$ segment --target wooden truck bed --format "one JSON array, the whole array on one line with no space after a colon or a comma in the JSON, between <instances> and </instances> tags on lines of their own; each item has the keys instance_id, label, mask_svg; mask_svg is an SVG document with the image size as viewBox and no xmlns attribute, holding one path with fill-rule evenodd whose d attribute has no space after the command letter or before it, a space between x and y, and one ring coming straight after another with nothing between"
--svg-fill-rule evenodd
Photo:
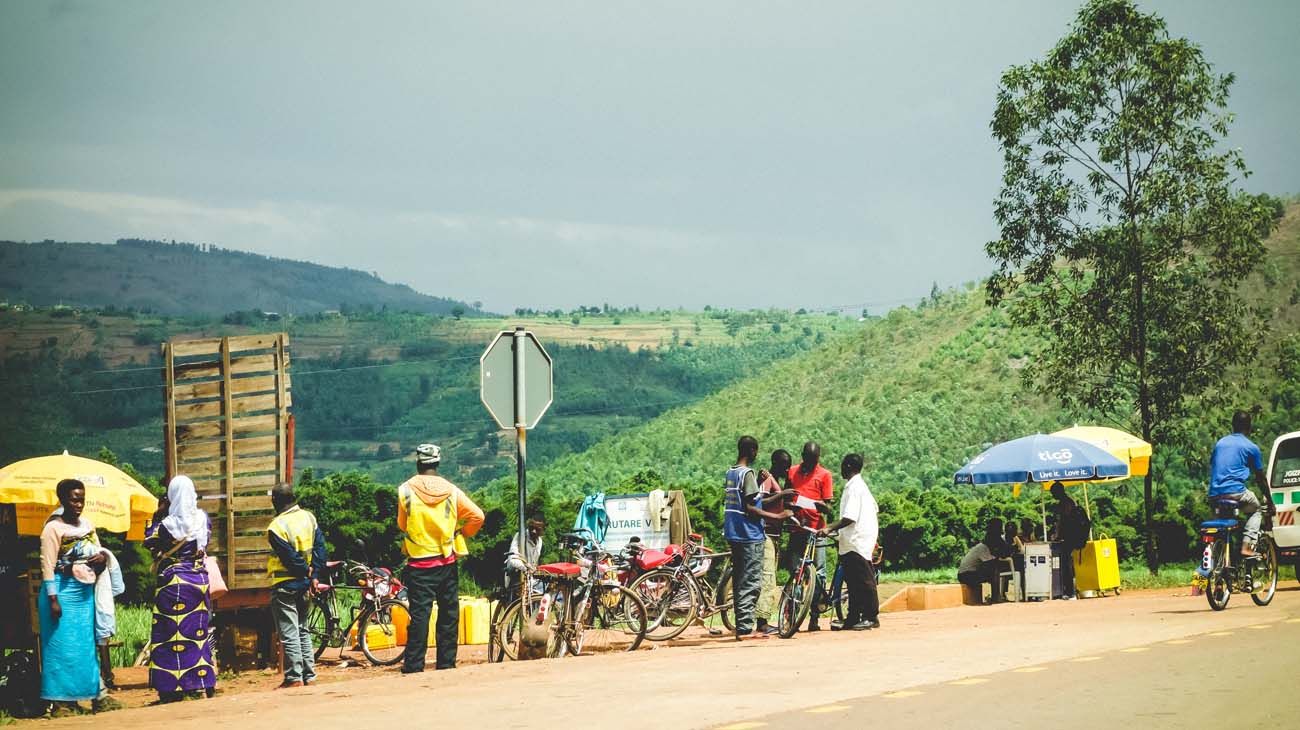
<instances>
[{"instance_id":1,"label":"wooden truck bed","mask_svg":"<svg viewBox=\"0 0 1300 730\"><path fill-rule=\"evenodd\" d=\"M212 517L212 531L207 553L217 557L234 601L236 591L267 588L266 563L269 551L265 533L273 513L269 491L275 484L290 479L291 445L288 439L291 402L288 337L282 333L172 341L163 345L166 410L165 423L165 454L168 476L183 474L193 478L201 507Z\"/></svg>"}]
</instances>

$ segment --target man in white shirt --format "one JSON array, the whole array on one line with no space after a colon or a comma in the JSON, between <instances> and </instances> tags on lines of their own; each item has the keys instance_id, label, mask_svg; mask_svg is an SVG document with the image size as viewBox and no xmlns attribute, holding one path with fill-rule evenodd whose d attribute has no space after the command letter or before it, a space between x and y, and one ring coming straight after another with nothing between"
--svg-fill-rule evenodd
<instances>
[{"instance_id":1,"label":"man in white shirt","mask_svg":"<svg viewBox=\"0 0 1300 730\"><path fill-rule=\"evenodd\" d=\"M506 557L504 571L507 593L517 593L520 577L526 569L534 568L538 565L543 547L543 537L546 525L544 517L539 513L532 513L526 518L527 542L525 551L519 550L519 532L515 531Z\"/></svg>"},{"instance_id":2,"label":"man in white shirt","mask_svg":"<svg viewBox=\"0 0 1300 730\"><path fill-rule=\"evenodd\" d=\"M832 630L865 630L879 628L879 603L875 570L871 560L879 533L877 504L861 474L864 460L861 454L851 453L842 458L841 475L847 480L841 500L839 520L819 530L821 536L838 531L840 561L844 568L844 584L849 596L848 612L842 624L832 623Z\"/></svg>"}]
</instances>

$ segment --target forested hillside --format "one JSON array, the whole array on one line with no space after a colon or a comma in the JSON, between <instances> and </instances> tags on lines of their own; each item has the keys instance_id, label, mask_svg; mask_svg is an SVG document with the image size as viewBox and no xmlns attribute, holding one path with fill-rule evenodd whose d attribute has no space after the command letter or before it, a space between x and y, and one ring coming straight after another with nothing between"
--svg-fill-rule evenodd
<instances>
[{"instance_id":1,"label":"forested hillside","mask_svg":"<svg viewBox=\"0 0 1300 730\"><path fill-rule=\"evenodd\" d=\"M0 300L39 306L59 305L127 308L164 314L220 316L238 310L255 310L297 314L354 308L391 309L440 314L471 310L471 305L418 292L405 285L388 283L367 272L275 258L205 245L124 239L114 245L57 242L27 243L0 241Z\"/></svg>"},{"instance_id":2,"label":"forested hillside","mask_svg":"<svg viewBox=\"0 0 1300 730\"><path fill-rule=\"evenodd\" d=\"M365 311L326 316L204 319L69 309L0 312L0 401L0 463L65 449L93 455L102 445L149 474L161 471L161 417L163 410L159 345L165 339L289 331L297 431L297 463L318 473L358 468L393 482L410 471L410 452L419 442L432 440L444 445L450 476L473 488L512 471L512 445L500 436L478 398L478 356L498 330L522 323L539 333L555 361L556 402L533 438L532 461L539 466L561 455L582 451L603 438L641 424L672 407L697 400L776 361L810 350L838 332L858 329L858 322L842 317L773 311L641 312L592 306L570 313L458 320L410 313Z\"/></svg>"},{"instance_id":3,"label":"forested hillside","mask_svg":"<svg viewBox=\"0 0 1300 730\"><path fill-rule=\"evenodd\" d=\"M920 567L951 566L977 537L980 523L989 516L1030 516L1038 513L1036 494L1012 500L1010 487L954 489L951 476L964 462L990 444L1038 431L1048 432L1079 422L1132 427L1088 413L1072 413L1026 389L1018 373L1036 344L1010 325L1003 310L987 308L981 290L950 293L914 309L899 309L796 360L777 363L760 376L737 383L697 403L678 408L641 427L618 434L586 452L562 458L530 478L530 487L546 497L558 519L567 519L581 493L658 484L679 486L690 494L702 529L717 539L721 473L734 461L736 437L748 433L757 437L764 455L778 447L797 453L807 439L821 442L826 464L836 472L841 455L855 450L867 455L867 473L881 499L883 542L891 566ZM1251 286L1251 294L1274 309L1272 326L1253 365L1233 379L1234 387L1185 426L1186 444L1156 444L1157 528L1161 554L1165 560L1186 560L1192 547L1191 525L1205 510L1200 500L1209 448L1226 431L1231 407L1256 408L1257 441L1266 447L1277 434L1300 428L1300 206L1292 204L1270 242L1271 256L1263 274ZM1098 528L1120 540L1124 555L1139 556L1140 482L1093 488ZM485 503L508 506L514 489L510 480L500 480L483 494Z\"/></svg>"}]
</instances>

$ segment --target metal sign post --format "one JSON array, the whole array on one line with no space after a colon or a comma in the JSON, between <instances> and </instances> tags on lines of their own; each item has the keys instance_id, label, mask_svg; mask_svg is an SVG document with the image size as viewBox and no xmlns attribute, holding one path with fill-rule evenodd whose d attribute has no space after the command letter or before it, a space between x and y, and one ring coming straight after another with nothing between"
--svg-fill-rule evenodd
<instances>
[{"instance_id":1,"label":"metal sign post","mask_svg":"<svg viewBox=\"0 0 1300 730\"><path fill-rule=\"evenodd\" d=\"M526 387L525 330L519 325L512 334L514 397L513 409L516 434L517 454L518 542L521 557L526 563L527 557L527 532L525 520L526 510L526 410L527 396ZM526 585L522 595L526 595ZM525 612L521 609L521 615Z\"/></svg>"},{"instance_id":2,"label":"metal sign post","mask_svg":"<svg viewBox=\"0 0 1300 730\"><path fill-rule=\"evenodd\" d=\"M513 427L516 434L517 453L518 543L521 556L527 559L526 494L526 449L527 431L535 426L553 401L552 360L535 336L520 325L513 330L500 332L481 356L481 400L498 425L504 429ZM546 644L546 636L527 636L530 622L523 622L525 611L520 610L521 636L527 645ZM527 581L521 581L521 601L528 596Z\"/></svg>"}]
</instances>

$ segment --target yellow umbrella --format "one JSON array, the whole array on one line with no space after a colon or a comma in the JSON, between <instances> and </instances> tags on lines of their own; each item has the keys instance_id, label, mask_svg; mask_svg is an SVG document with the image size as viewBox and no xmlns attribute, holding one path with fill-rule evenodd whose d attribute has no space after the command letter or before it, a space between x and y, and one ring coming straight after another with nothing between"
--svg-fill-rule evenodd
<instances>
[{"instance_id":1,"label":"yellow umbrella","mask_svg":"<svg viewBox=\"0 0 1300 730\"><path fill-rule=\"evenodd\" d=\"M1056 432L1052 435L1077 439L1094 445L1129 463L1130 476L1145 476L1149 471L1152 445L1135 436L1114 428L1095 426L1076 426Z\"/></svg>"},{"instance_id":2,"label":"yellow umbrella","mask_svg":"<svg viewBox=\"0 0 1300 730\"><path fill-rule=\"evenodd\" d=\"M65 451L60 455L32 458L13 463L0 470L0 503L15 503L19 535L39 535L50 514L59 504L55 487L61 479L72 478L82 481L86 487L86 504L84 514L96 528L110 532L127 533L127 539L143 540L145 525L157 509L158 500L144 487L116 467L96 460L70 455Z\"/></svg>"}]
</instances>

